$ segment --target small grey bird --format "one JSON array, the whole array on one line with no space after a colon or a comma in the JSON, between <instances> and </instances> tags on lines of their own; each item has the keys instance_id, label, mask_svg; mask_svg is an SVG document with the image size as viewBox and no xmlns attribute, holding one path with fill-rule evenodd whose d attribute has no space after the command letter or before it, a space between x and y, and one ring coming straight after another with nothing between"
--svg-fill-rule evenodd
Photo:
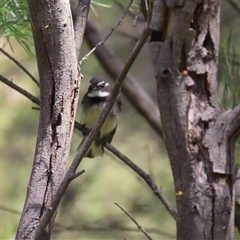
<instances>
[{"instance_id":1,"label":"small grey bird","mask_svg":"<svg viewBox=\"0 0 240 240\"><path fill-rule=\"evenodd\" d=\"M111 88L110 84L101 77L95 77L90 80L90 85L87 92L84 96L81 105L81 110L80 123L86 128L90 130L94 125L98 119L106 103L111 92ZM104 141L111 142L116 131L118 121L121 111L121 101L119 96L115 102L110 112L109 116L108 116L100 130L100 139L93 142L88 150L85 155L85 157L92 158L99 156L103 156L104 150L103 145ZM78 147L79 150L83 141L82 141Z\"/></svg>"}]
</instances>

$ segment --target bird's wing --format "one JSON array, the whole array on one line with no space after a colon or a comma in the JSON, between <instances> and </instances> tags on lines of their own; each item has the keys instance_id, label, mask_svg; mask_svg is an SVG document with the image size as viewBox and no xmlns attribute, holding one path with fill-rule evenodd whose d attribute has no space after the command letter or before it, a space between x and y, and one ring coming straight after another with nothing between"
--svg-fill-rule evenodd
<instances>
[{"instance_id":1,"label":"bird's wing","mask_svg":"<svg viewBox=\"0 0 240 240\"><path fill-rule=\"evenodd\" d=\"M112 140L117 128L117 125L110 133L103 137L103 141L105 141L109 143L111 143Z\"/></svg>"}]
</instances>

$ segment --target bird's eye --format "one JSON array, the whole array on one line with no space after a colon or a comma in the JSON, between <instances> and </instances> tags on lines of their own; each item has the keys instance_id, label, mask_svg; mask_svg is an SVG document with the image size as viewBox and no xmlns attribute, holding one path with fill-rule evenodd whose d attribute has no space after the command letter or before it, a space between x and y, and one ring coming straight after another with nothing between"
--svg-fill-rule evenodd
<instances>
[{"instance_id":1,"label":"bird's eye","mask_svg":"<svg viewBox=\"0 0 240 240\"><path fill-rule=\"evenodd\" d=\"M101 84L101 86L100 84L101 88L104 88L105 84Z\"/></svg>"}]
</instances>

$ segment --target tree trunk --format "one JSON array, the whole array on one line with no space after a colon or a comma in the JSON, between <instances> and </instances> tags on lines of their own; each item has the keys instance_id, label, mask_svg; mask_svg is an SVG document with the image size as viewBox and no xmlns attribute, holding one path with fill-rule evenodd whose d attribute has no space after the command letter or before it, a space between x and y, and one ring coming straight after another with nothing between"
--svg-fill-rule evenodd
<instances>
[{"instance_id":1,"label":"tree trunk","mask_svg":"<svg viewBox=\"0 0 240 240\"><path fill-rule=\"evenodd\" d=\"M157 83L158 100L166 146L168 152L173 174L177 198L177 240L196 239L203 239L207 240L214 239L233 239L234 215L234 145L239 133L239 107L231 111L221 112L217 100L217 78L216 80L219 41L219 23L220 1L198 1L186 0L185 2L168 0L165 7L168 11L168 16L158 19L158 32L153 32L151 48Z\"/></svg>"},{"instance_id":2,"label":"tree trunk","mask_svg":"<svg viewBox=\"0 0 240 240\"><path fill-rule=\"evenodd\" d=\"M78 88L80 77L77 60L74 39L74 34L71 14L69 2L64 0L55 1L40 0L28 0L30 12L40 78L40 90L41 106L37 142L32 172L25 203L17 234L16 239L34 239L35 232L43 215L48 208L64 175L66 163L69 153L71 139L73 130L76 108L78 100ZM41 239L50 239L52 225L53 225L55 216L46 229L44 235Z\"/></svg>"}]
</instances>

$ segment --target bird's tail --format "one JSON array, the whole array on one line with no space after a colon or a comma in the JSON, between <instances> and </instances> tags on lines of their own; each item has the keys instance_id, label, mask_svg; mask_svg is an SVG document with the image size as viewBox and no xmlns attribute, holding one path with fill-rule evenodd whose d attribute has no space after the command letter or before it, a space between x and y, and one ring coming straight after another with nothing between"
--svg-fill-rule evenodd
<instances>
[{"instance_id":1,"label":"bird's tail","mask_svg":"<svg viewBox=\"0 0 240 240\"><path fill-rule=\"evenodd\" d=\"M93 141L91 145L85 154L84 157L92 158L99 157L103 156L104 153L104 149L102 144L98 143L97 141ZM77 149L77 151L79 150L82 145L83 142L85 138L83 138L83 139L79 145Z\"/></svg>"}]
</instances>

